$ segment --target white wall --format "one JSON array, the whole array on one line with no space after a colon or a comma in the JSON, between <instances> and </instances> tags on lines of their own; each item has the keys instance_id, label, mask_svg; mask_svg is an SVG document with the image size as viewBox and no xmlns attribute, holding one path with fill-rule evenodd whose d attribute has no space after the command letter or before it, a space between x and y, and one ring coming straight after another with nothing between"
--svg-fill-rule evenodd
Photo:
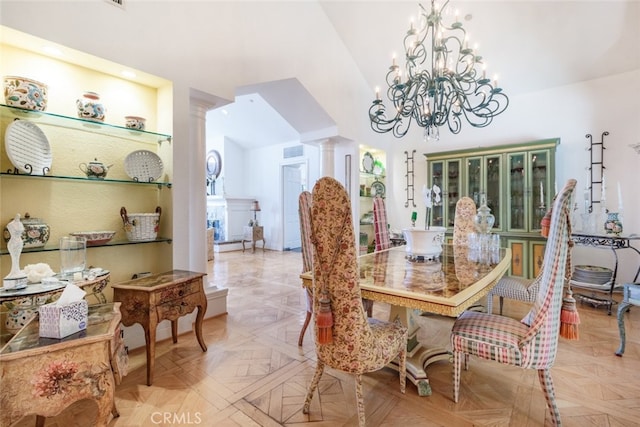
<instances>
[{"instance_id":1,"label":"white wall","mask_svg":"<svg viewBox=\"0 0 640 427\"><path fill-rule=\"evenodd\" d=\"M607 180L613 184L620 180L625 201L625 228L631 232L640 232L640 199L635 194L640 156L627 146L637 142L640 129L640 71L633 72L565 87L513 97L509 109L486 129L465 129L457 136L443 135L437 144L424 144L420 130L415 129L403 140L371 132L366 113L374 95L316 2L128 2L124 11L101 0L81 1L3 1L0 5L1 24L101 57L164 77L174 82L174 104L173 121L175 176L173 194L175 206L187 206L197 197L204 197L204 191L191 191L188 170L204 166L204 157L199 165L190 164L189 148L189 89L194 88L232 100L235 87L292 77L298 78L338 124L339 133L355 141L385 150L388 154L387 205L392 226L407 225L411 208L404 208L404 150L416 149L416 188L426 181L425 152L560 137L558 180L584 176L586 132L598 138L602 131L609 131L605 161L608 166ZM279 221L277 190L269 176L281 163L273 153L259 151L250 154L251 176L260 178L248 186L247 193L268 196L262 212L263 221ZM174 216L174 261L177 266L188 267L190 258L202 255L190 253L187 238L204 238L204 224L189 224L187 212L176 209ZM189 232L190 227L203 227L201 231ZM101 17L92 20L89 28L87 17ZM268 235L274 246L279 240ZM503 81L508 94L506 76Z\"/></svg>"}]
</instances>

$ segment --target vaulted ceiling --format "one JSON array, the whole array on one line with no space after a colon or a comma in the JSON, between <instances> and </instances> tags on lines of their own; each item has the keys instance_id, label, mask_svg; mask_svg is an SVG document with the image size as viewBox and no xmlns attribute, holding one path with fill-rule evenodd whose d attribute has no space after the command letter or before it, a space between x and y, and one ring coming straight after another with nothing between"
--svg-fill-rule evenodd
<instances>
[{"instance_id":1,"label":"vaulted ceiling","mask_svg":"<svg viewBox=\"0 0 640 427\"><path fill-rule=\"evenodd\" d=\"M504 91L510 96L552 88L626 72L640 68L640 4L637 0L617 1L593 1L585 0L563 1L523 0L477 1L451 1L447 7L452 11L459 9L460 19L487 65L487 75L498 74ZM335 34L342 42L365 81L371 88L383 86L392 55L403 58L402 43L411 19L417 17L418 7L416 1L347 1L319 0L320 9L326 16ZM320 112L317 123L302 123L298 120L301 106L311 102L309 93L299 88L299 81L286 81L280 87L280 95L274 92L272 83L252 85L250 90L238 87L236 105L227 105L227 113L232 110L234 117L233 125L216 123L218 130L222 125L227 136L243 145L266 145L298 138L304 140L304 133L313 128L328 130L327 117ZM263 96L250 96L252 91L257 94L267 90L270 94L268 100ZM305 119L313 121L314 117L310 112ZM264 120L263 125L255 126L258 120ZM427 9L430 2L423 2Z\"/></svg>"}]
</instances>

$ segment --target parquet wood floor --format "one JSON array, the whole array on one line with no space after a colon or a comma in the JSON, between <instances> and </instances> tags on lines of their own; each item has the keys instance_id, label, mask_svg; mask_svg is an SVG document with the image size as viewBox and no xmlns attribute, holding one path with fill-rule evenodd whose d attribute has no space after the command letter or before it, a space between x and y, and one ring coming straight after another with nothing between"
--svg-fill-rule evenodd
<instances>
[{"instance_id":1,"label":"parquet wood floor","mask_svg":"<svg viewBox=\"0 0 640 427\"><path fill-rule=\"evenodd\" d=\"M315 357L312 329L308 329L302 349L297 346L298 333L304 318L304 295L300 285L301 254L293 252L221 252L209 265L209 281L228 288L228 314L204 321L204 333L209 352L202 353L193 333L182 335L175 346L169 340L158 343L154 385L145 386L145 354L142 348L130 351L130 373L116 389L116 402L120 415L109 424L118 427L199 425L220 427L285 426L357 426L357 419L353 378L338 371L326 370L308 416L301 411L306 389L314 371ZM545 403L535 372L471 358L470 369L462 374L460 403L452 401L452 366L446 361L437 362L427 369L433 391L430 397L419 397L415 387L408 382L405 396L400 393L396 372L386 369L363 376L367 425L384 427L409 426L536 426L550 425ZM627 346L624 358L614 356L619 340L615 315L607 316L605 309L580 304L580 341L561 340L557 359L552 373L564 426L640 426L640 309L634 308L626 314ZM419 336L423 342L447 346L453 319L436 316L422 316ZM93 426L91 404L81 402L45 422L48 427ZM527 312L527 305L506 300L505 315L519 318ZM376 302L373 317L386 318L389 307ZM33 426L34 418L26 417L18 426Z\"/></svg>"}]
</instances>

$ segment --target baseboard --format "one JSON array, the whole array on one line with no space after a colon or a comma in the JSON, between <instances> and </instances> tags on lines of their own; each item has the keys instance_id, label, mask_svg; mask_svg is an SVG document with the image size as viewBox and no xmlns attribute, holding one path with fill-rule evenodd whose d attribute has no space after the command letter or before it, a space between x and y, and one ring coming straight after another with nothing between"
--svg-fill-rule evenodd
<instances>
[{"instance_id":1,"label":"baseboard","mask_svg":"<svg viewBox=\"0 0 640 427\"><path fill-rule=\"evenodd\" d=\"M227 301L228 289L210 285L204 289L207 297L207 310L205 314L205 319L227 313ZM145 346L145 340L144 331L141 325L137 324L127 327L123 327L125 344L130 350ZM178 319L178 335L189 332L193 333L193 329L196 318L197 309L191 313ZM171 338L171 322L167 320L160 322L156 329L156 342Z\"/></svg>"},{"instance_id":2,"label":"baseboard","mask_svg":"<svg viewBox=\"0 0 640 427\"><path fill-rule=\"evenodd\" d=\"M218 242L214 243L214 252L217 253L233 251L241 250L243 249L241 241L230 241L228 242ZM250 248L251 244L249 241L248 247Z\"/></svg>"}]
</instances>

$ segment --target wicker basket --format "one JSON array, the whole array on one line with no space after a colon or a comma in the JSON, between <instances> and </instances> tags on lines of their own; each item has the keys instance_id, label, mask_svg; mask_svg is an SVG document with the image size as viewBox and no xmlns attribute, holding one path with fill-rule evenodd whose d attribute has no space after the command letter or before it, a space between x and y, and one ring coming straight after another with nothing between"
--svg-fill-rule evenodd
<instances>
[{"instance_id":1,"label":"wicker basket","mask_svg":"<svg viewBox=\"0 0 640 427\"><path fill-rule=\"evenodd\" d=\"M124 206L120 211L126 234L129 241L149 241L157 239L161 212L161 208L158 206L155 211L155 213L134 213L128 214Z\"/></svg>"}]
</instances>

